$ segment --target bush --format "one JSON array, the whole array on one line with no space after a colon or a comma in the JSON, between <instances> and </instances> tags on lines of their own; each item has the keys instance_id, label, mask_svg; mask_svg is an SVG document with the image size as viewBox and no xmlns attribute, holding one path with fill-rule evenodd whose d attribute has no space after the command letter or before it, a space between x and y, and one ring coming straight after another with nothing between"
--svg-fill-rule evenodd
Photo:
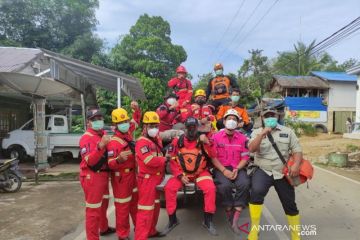
<instances>
[{"instance_id":1,"label":"bush","mask_svg":"<svg viewBox=\"0 0 360 240\"><path fill-rule=\"evenodd\" d=\"M294 130L295 134L298 136L304 135L307 136L316 136L317 134L316 128L313 127L312 124L300 121L294 121L288 118L286 118L285 121L285 125L289 127Z\"/></svg>"},{"instance_id":2,"label":"bush","mask_svg":"<svg viewBox=\"0 0 360 240\"><path fill-rule=\"evenodd\" d=\"M355 152L360 150L360 147L352 144L348 144L346 147L347 152Z\"/></svg>"}]
</instances>

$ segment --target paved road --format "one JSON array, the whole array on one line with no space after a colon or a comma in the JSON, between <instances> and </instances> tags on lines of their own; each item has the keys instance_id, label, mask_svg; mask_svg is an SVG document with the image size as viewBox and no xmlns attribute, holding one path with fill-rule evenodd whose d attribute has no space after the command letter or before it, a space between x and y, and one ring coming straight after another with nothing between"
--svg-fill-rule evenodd
<instances>
[{"instance_id":1,"label":"paved road","mask_svg":"<svg viewBox=\"0 0 360 240\"><path fill-rule=\"evenodd\" d=\"M321 240L353 240L360 239L360 183L343 177L319 168L316 168L314 180L309 185L309 189L305 184L296 189L297 199L297 203L301 213L303 228L308 227L315 231L304 232L302 239ZM198 199L194 198L185 207L178 210L178 217L180 218L181 224L166 237L161 239L184 240L223 239L225 240L246 239L246 233L242 233L241 236L233 234L225 221L223 210L220 206L215 217L215 223L218 230L219 237L211 237L201 225L202 217L202 204ZM272 188L266 200L261 224L281 227L286 224L286 219L276 193ZM290 238L288 231L275 231L270 229L261 233L260 239L273 240ZM75 232L64 237L62 240L68 240L72 239L81 240L86 239L82 222ZM162 208L158 227L160 230L164 228L168 219L164 210ZM246 209L242 215L240 222L244 224L249 222L248 212ZM110 222L114 224L114 208L110 206L109 211ZM105 240L117 239L116 235L101 238Z\"/></svg>"}]
</instances>

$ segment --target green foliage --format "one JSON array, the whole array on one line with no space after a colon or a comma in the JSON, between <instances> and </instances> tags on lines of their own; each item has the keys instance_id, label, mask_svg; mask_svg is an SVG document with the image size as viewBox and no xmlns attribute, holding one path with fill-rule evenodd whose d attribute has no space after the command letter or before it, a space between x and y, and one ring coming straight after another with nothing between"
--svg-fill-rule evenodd
<instances>
[{"instance_id":1,"label":"green foliage","mask_svg":"<svg viewBox=\"0 0 360 240\"><path fill-rule=\"evenodd\" d=\"M61 1L55 0L4 0L0 7L0 37L2 44L16 45L20 45L24 47L40 47L55 51L59 51L64 48L69 46L77 40L78 36L82 36L87 33L91 33L95 27L97 22L95 14L95 10L98 6L98 0L65 0Z\"/></svg>"},{"instance_id":2,"label":"green foliage","mask_svg":"<svg viewBox=\"0 0 360 240\"><path fill-rule=\"evenodd\" d=\"M129 74L141 73L148 77L155 79L160 79L163 84L166 84L168 80L174 73L176 67L186 60L187 54L182 46L172 44L170 36L171 31L169 23L159 16L150 17L149 15L145 14L140 16L135 25L131 27L129 34L125 35L117 45L111 50L111 58L113 63L114 69L123 71Z\"/></svg>"},{"instance_id":3,"label":"green foliage","mask_svg":"<svg viewBox=\"0 0 360 240\"><path fill-rule=\"evenodd\" d=\"M346 147L347 152L356 152L360 150L360 146L355 145L351 144L348 144Z\"/></svg>"},{"instance_id":4,"label":"green foliage","mask_svg":"<svg viewBox=\"0 0 360 240\"><path fill-rule=\"evenodd\" d=\"M285 125L293 129L296 135L299 136L303 135L308 136L315 136L317 135L317 131L316 130L312 125L312 124L300 121L294 121L288 118L286 118L285 121Z\"/></svg>"},{"instance_id":5,"label":"green foliage","mask_svg":"<svg viewBox=\"0 0 360 240\"><path fill-rule=\"evenodd\" d=\"M72 126L70 132L75 133L82 133L84 132L84 128L83 119L82 115L74 115L76 116L72 116Z\"/></svg>"},{"instance_id":6,"label":"green foliage","mask_svg":"<svg viewBox=\"0 0 360 240\"><path fill-rule=\"evenodd\" d=\"M206 91L209 81L215 76L211 73L207 73L197 76L199 77L199 81L193 86L194 92L198 89L202 89Z\"/></svg>"}]
</instances>

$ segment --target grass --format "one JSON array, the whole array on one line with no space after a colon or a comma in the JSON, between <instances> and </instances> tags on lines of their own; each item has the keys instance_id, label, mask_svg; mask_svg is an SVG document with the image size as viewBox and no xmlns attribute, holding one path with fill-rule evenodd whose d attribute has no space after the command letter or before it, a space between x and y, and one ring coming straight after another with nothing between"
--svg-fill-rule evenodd
<instances>
[{"instance_id":1,"label":"grass","mask_svg":"<svg viewBox=\"0 0 360 240\"><path fill-rule=\"evenodd\" d=\"M349 152L356 152L360 150L360 146L355 145L351 144L348 144L346 147L346 151Z\"/></svg>"},{"instance_id":2,"label":"grass","mask_svg":"<svg viewBox=\"0 0 360 240\"><path fill-rule=\"evenodd\" d=\"M317 132L315 128L310 123L306 123L301 121L293 121L289 119L285 119L285 125L293 129L295 133L298 137L302 135L309 136L317 136Z\"/></svg>"}]
</instances>

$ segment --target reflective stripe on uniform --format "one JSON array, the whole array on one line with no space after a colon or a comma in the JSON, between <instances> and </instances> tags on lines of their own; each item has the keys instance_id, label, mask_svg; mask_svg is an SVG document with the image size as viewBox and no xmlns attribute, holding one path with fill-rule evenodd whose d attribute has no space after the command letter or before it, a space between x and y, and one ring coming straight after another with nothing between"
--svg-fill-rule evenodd
<instances>
[{"instance_id":1,"label":"reflective stripe on uniform","mask_svg":"<svg viewBox=\"0 0 360 240\"><path fill-rule=\"evenodd\" d=\"M122 145L125 145L127 143L122 139L114 136L110 139L116 141Z\"/></svg>"},{"instance_id":2,"label":"reflective stripe on uniform","mask_svg":"<svg viewBox=\"0 0 360 240\"><path fill-rule=\"evenodd\" d=\"M114 202L121 203L126 203L131 201L132 197L133 196L130 196L126 198L114 198Z\"/></svg>"},{"instance_id":3,"label":"reflective stripe on uniform","mask_svg":"<svg viewBox=\"0 0 360 240\"><path fill-rule=\"evenodd\" d=\"M103 199L109 199L110 197L110 195L103 195Z\"/></svg>"},{"instance_id":4,"label":"reflective stripe on uniform","mask_svg":"<svg viewBox=\"0 0 360 240\"><path fill-rule=\"evenodd\" d=\"M133 191L134 192L138 192L138 188L134 188Z\"/></svg>"},{"instance_id":5,"label":"reflective stripe on uniform","mask_svg":"<svg viewBox=\"0 0 360 240\"><path fill-rule=\"evenodd\" d=\"M141 210L145 210L150 211L155 209L155 206L153 205L148 206L150 205L142 205L138 204L138 209Z\"/></svg>"},{"instance_id":6,"label":"reflective stripe on uniform","mask_svg":"<svg viewBox=\"0 0 360 240\"><path fill-rule=\"evenodd\" d=\"M240 154L242 155L240 156L249 156L249 152L244 152Z\"/></svg>"},{"instance_id":7,"label":"reflective stripe on uniform","mask_svg":"<svg viewBox=\"0 0 360 240\"><path fill-rule=\"evenodd\" d=\"M84 135L87 135L93 137L91 136L95 136L93 134L89 132L85 132Z\"/></svg>"},{"instance_id":8,"label":"reflective stripe on uniform","mask_svg":"<svg viewBox=\"0 0 360 240\"><path fill-rule=\"evenodd\" d=\"M86 162L88 162L89 156L85 156L85 158L84 158Z\"/></svg>"},{"instance_id":9,"label":"reflective stripe on uniform","mask_svg":"<svg viewBox=\"0 0 360 240\"><path fill-rule=\"evenodd\" d=\"M146 174L145 173L144 178L150 178L151 175L150 174ZM159 172L155 173L157 174L153 174L158 176L162 173Z\"/></svg>"},{"instance_id":10,"label":"reflective stripe on uniform","mask_svg":"<svg viewBox=\"0 0 360 240\"><path fill-rule=\"evenodd\" d=\"M144 164L148 164L154 157L153 155L150 155L144 159Z\"/></svg>"},{"instance_id":11,"label":"reflective stripe on uniform","mask_svg":"<svg viewBox=\"0 0 360 240\"><path fill-rule=\"evenodd\" d=\"M116 160L118 158L109 158L108 161L109 162Z\"/></svg>"},{"instance_id":12,"label":"reflective stripe on uniform","mask_svg":"<svg viewBox=\"0 0 360 240\"><path fill-rule=\"evenodd\" d=\"M155 204L159 204L160 203L160 199L155 199Z\"/></svg>"},{"instance_id":13,"label":"reflective stripe on uniform","mask_svg":"<svg viewBox=\"0 0 360 240\"><path fill-rule=\"evenodd\" d=\"M96 208L100 208L102 204L102 202L98 203L93 203L95 204L87 203L86 201L85 205L87 208L91 208L95 209Z\"/></svg>"},{"instance_id":14,"label":"reflective stripe on uniform","mask_svg":"<svg viewBox=\"0 0 360 240\"><path fill-rule=\"evenodd\" d=\"M212 181L213 180L211 176L203 176L198 178L197 177L196 182L199 182L205 180L211 180Z\"/></svg>"},{"instance_id":15,"label":"reflective stripe on uniform","mask_svg":"<svg viewBox=\"0 0 360 240\"><path fill-rule=\"evenodd\" d=\"M115 176L120 176L120 172L115 172Z\"/></svg>"}]
</instances>

